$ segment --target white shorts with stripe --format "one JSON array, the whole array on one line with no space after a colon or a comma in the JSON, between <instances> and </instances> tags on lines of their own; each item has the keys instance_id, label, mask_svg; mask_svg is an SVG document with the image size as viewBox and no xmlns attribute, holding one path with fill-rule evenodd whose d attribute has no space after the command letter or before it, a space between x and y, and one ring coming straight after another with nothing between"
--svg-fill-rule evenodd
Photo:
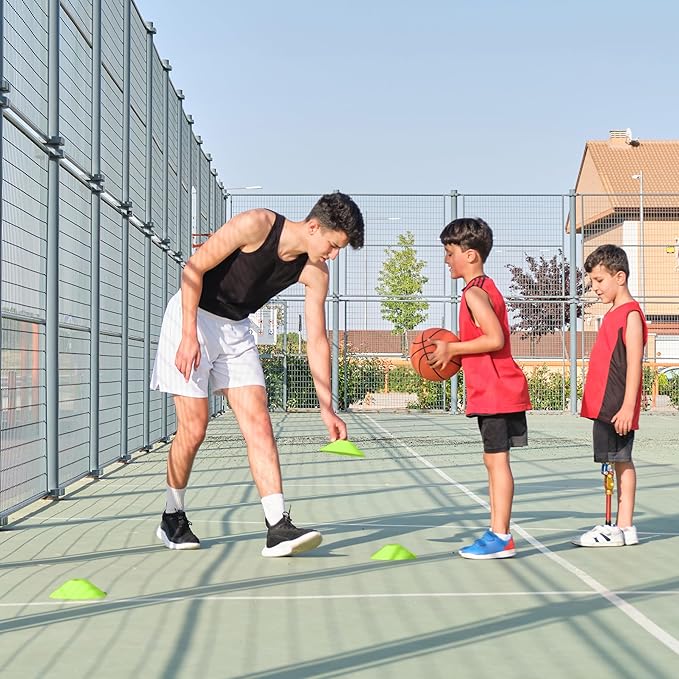
<instances>
[{"instance_id":1,"label":"white shorts with stripe","mask_svg":"<svg viewBox=\"0 0 679 679\"><path fill-rule=\"evenodd\" d=\"M158 390L176 395L203 398L208 397L208 388L213 392L236 387L257 385L266 386L256 344L249 319L234 321L197 308L197 334L201 352L200 365L192 371L188 382L175 365L176 354L182 337L182 319L181 290L169 300L163 319L150 387Z\"/></svg>"}]
</instances>

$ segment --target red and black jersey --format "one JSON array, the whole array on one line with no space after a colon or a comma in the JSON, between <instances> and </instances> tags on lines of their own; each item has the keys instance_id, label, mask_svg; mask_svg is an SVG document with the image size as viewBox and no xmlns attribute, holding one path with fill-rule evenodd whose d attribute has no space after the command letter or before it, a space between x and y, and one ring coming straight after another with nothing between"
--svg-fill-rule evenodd
<instances>
[{"instance_id":1,"label":"red and black jersey","mask_svg":"<svg viewBox=\"0 0 679 679\"><path fill-rule=\"evenodd\" d=\"M637 301L631 301L610 310L605 315L590 356L580 416L609 423L622 406L626 390L627 357L625 336L628 316L632 312L638 312L642 321L644 346L647 340L647 327L644 315ZM641 400L642 384L640 379L632 427L635 430L639 428L639 417Z\"/></svg>"},{"instance_id":2,"label":"red and black jersey","mask_svg":"<svg viewBox=\"0 0 679 679\"><path fill-rule=\"evenodd\" d=\"M488 295L490 302L502 328L504 339L504 347L496 352L466 355L461 357L466 387L466 416L502 414L525 411L531 409L527 382L523 372L513 359L511 352L509 323L504 298L490 277L483 275L471 280L465 287L462 294L459 317L460 325L460 341L470 341L484 334L475 323L465 299L465 292L472 287L479 287Z\"/></svg>"}]
</instances>

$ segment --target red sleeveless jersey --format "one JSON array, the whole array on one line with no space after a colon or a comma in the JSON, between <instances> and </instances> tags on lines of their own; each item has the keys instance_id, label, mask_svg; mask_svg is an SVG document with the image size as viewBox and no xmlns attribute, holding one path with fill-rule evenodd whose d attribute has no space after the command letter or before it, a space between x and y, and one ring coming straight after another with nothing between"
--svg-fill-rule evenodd
<instances>
[{"instance_id":1,"label":"red sleeveless jersey","mask_svg":"<svg viewBox=\"0 0 679 679\"><path fill-rule=\"evenodd\" d=\"M639 313L642 321L644 347L647 340L647 327L644 315L637 301L631 301L608 311L605 315L590 356L580 416L609 423L622 406L624 399L626 384L627 358L625 338L628 315L635 311ZM632 426L633 431L639 428L639 417L641 401L642 383L640 378Z\"/></svg>"},{"instance_id":2,"label":"red sleeveless jersey","mask_svg":"<svg viewBox=\"0 0 679 679\"><path fill-rule=\"evenodd\" d=\"M466 416L499 414L525 411L531 409L528 387L524 373L514 360L511 353L510 333L505 301L502 295L490 278L483 275L471 280L465 287L462 294L459 316L460 325L459 329L461 341L470 341L482 335L482 331L475 323L466 302L465 293L470 287L480 287L487 295L503 330L504 344L502 349L489 353L465 355L461 357L467 395L466 404Z\"/></svg>"}]
</instances>

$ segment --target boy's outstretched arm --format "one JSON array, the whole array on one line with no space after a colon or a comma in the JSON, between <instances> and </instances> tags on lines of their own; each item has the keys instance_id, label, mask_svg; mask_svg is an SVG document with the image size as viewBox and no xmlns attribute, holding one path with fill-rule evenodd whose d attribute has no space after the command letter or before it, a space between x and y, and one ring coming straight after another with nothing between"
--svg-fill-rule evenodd
<instances>
[{"instance_id":1,"label":"boy's outstretched arm","mask_svg":"<svg viewBox=\"0 0 679 679\"><path fill-rule=\"evenodd\" d=\"M454 356L487 353L491 353L504 348L504 337L501 325L488 296L486 292L477 287L472 287L465 295L466 302L472 317L481 331L481 336L469 341L451 343L441 340L431 340L436 345L436 349L432 352L428 362L433 367L437 369L443 369Z\"/></svg>"},{"instance_id":2,"label":"boy's outstretched arm","mask_svg":"<svg viewBox=\"0 0 679 679\"><path fill-rule=\"evenodd\" d=\"M330 359L330 349L327 333L325 311L325 303L329 279L327 265L323 263L307 263L302 272L299 281L305 285L305 317L307 332L307 354L310 369L319 401L321 416L326 427L331 441L347 438L347 430L345 422L335 413L332 401Z\"/></svg>"},{"instance_id":3,"label":"boy's outstretched arm","mask_svg":"<svg viewBox=\"0 0 679 679\"><path fill-rule=\"evenodd\" d=\"M626 435L631 429L642 377L643 339L643 328L641 318L638 312L634 311L628 314L625 335L625 343L627 355L627 363L624 400L620 410L612 417L611 422L619 435Z\"/></svg>"}]
</instances>

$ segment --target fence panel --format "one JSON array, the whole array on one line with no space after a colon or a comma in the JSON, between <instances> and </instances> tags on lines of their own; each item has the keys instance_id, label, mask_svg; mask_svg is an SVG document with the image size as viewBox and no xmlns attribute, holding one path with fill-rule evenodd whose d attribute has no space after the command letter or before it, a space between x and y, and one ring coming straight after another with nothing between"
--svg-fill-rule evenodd
<instances>
[{"instance_id":1,"label":"fence panel","mask_svg":"<svg viewBox=\"0 0 679 679\"><path fill-rule=\"evenodd\" d=\"M158 54L153 52L152 119L147 116L147 39L151 32L131 0L101 0L102 14L96 17L92 0L9 0L2 4L3 73L10 87L0 121L2 176L1 192L0 293L0 526L20 507L47 494L59 495L67 484L137 450L174 432L177 420L172 401L156 392L150 395L150 430L144 433L144 355L154 355L165 301L178 287L182 261L191 254L191 192L200 183L188 160L193 137L180 93L175 92ZM49 299L56 299L56 355L47 360ZM150 271L153 295L150 301L151 333L146 347L144 333L144 279ZM48 253L47 229L49 205L55 206L59 250ZM49 124L49 63L55 63L55 110L60 115ZM215 204L225 196L213 173L203 186ZM153 227L145 225L147 171L152 171L150 205ZM101 98L101 138L91 115L98 92ZM48 399L47 372L55 377L57 407ZM59 42L50 35L49 11L57 11ZM56 295L49 297L47 270L57 271ZM93 293L93 258L98 251L99 294ZM153 125L151 157L147 158L146 123ZM48 170L56 168L56 196L48 188ZM206 227L215 230L217 210L211 208ZM99 356L99 375L91 374L92 354ZM55 60L48 59L49 44L61 49ZM96 151L100 154L100 176L93 176ZM101 60L100 82L93 82L97 58ZM224 407L219 396L212 402L215 413ZM101 55L95 54L96 36L101 35ZM150 259L144 255L149 238L152 246ZM98 310L99 329L90 325ZM91 422L98 412L98 428Z\"/></svg>"}]
</instances>

